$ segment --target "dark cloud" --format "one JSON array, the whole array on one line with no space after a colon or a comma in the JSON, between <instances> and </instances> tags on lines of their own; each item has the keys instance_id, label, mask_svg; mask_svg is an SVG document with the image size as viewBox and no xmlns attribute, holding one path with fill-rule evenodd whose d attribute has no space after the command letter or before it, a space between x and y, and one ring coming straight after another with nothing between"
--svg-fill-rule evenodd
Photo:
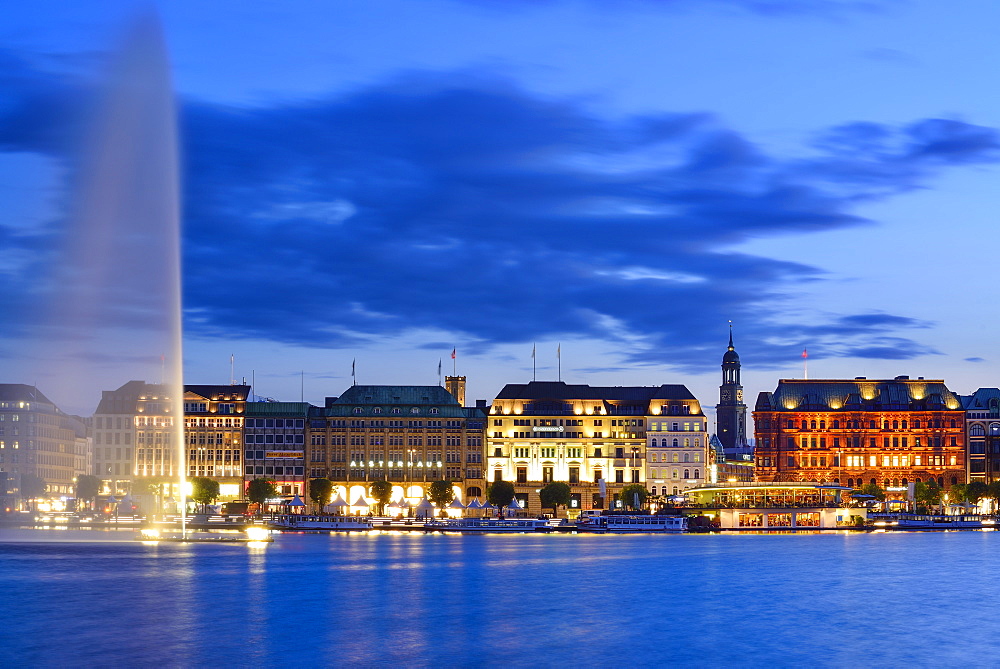
<instances>
[{"instance_id":1,"label":"dark cloud","mask_svg":"<svg viewBox=\"0 0 1000 669\"><path fill-rule=\"evenodd\" d=\"M784 297L825 276L820 268L732 252L733 243L765 235L794 235L868 224L851 209L858 200L882 197L916 187L945 167L997 160L997 132L953 120L923 120L901 128L860 122L826 132L808 162L773 157L708 114L668 114L614 121L593 117L576 103L539 98L501 80L413 74L335 98L253 109L185 102L182 107L187 332L193 336L262 339L315 347L358 347L375 337L438 329L479 352L493 345L572 335L614 342L632 364L665 364L701 371L716 362L727 319L737 321L742 351L761 365L783 364L806 343L827 355L901 359L935 352L902 336L900 331L928 327L923 321L891 314L834 315L808 327L792 326L784 315ZM10 151L35 151L65 156L67 145L50 136L51 106L75 92L68 83L25 74L25 65L7 61L1 80L18 80L0 114L0 146ZM449 350L452 342L428 341L422 347Z\"/></svg>"},{"instance_id":2,"label":"dark cloud","mask_svg":"<svg viewBox=\"0 0 1000 669\"><path fill-rule=\"evenodd\" d=\"M979 363L987 361L984 358L980 357L967 357L969 358L964 358L964 361L968 362Z\"/></svg>"}]
</instances>

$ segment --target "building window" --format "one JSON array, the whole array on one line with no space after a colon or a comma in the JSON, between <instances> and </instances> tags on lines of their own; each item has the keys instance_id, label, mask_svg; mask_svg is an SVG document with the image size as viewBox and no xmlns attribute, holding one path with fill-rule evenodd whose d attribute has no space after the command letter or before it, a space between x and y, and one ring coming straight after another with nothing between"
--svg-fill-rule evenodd
<instances>
[{"instance_id":1,"label":"building window","mask_svg":"<svg viewBox=\"0 0 1000 669\"><path fill-rule=\"evenodd\" d=\"M553 467L549 466L545 466L542 470L542 479L543 483L549 483L553 482Z\"/></svg>"},{"instance_id":2,"label":"building window","mask_svg":"<svg viewBox=\"0 0 1000 669\"><path fill-rule=\"evenodd\" d=\"M569 467L569 484L579 484L579 467Z\"/></svg>"}]
</instances>

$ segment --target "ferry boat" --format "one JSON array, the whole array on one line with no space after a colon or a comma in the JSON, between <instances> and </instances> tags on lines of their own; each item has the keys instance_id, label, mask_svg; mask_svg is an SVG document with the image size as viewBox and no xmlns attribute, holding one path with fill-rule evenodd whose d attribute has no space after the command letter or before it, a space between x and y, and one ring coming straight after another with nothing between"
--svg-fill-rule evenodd
<instances>
[{"instance_id":1,"label":"ferry boat","mask_svg":"<svg viewBox=\"0 0 1000 669\"><path fill-rule=\"evenodd\" d=\"M544 532L551 530L548 519L535 519L513 518L506 519L490 518L463 518L459 519L435 521L427 524L427 528L442 531L465 532Z\"/></svg>"},{"instance_id":2,"label":"ferry boat","mask_svg":"<svg viewBox=\"0 0 1000 669\"><path fill-rule=\"evenodd\" d=\"M895 520L876 520L874 524L876 528L881 528L901 530L940 530L963 529L975 529L994 528L996 522L993 517L975 514L946 515L901 513Z\"/></svg>"},{"instance_id":3,"label":"ferry boat","mask_svg":"<svg viewBox=\"0 0 1000 669\"><path fill-rule=\"evenodd\" d=\"M233 530L207 531L179 531L151 526L142 528L135 539L142 542L211 543L272 543L273 539L268 529L261 526L248 526L243 531Z\"/></svg>"},{"instance_id":4,"label":"ferry boat","mask_svg":"<svg viewBox=\"0 0 1000 669\"><path fill-rule=\"evenodd\" d=\"M365 516L317 516L293 514L275 515L269 522L270 527L284 531L314 531L318 532L339 531L366 531L373 528L373 518Z\"/></svg>"},{"instance_id":5,"label":"ferry boat","mask_svg":"<svg viewBox=\"0 0 1000 669\"><path fill-rule=\"evenodd\" d=\"M659 532L679 533L687 530L687 519L682 516L652 515L610 515L606 516L592 516L579 519L577 525L579 531L604 533Z\"/></svg>"}]
</instances>

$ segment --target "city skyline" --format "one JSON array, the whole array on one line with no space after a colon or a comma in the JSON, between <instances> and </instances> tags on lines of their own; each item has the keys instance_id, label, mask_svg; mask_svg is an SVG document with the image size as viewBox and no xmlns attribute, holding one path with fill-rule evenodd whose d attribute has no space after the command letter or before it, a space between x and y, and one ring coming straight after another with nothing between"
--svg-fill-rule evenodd
<instances>
[{"instance_id":1,"label":"city skyline","mask_svg":"<svg viewBox=\"0 0 1000 669\"><path fill-rule=\"evenodd\" d=\"M258 395L317 403L351 385L353 367L361 384L431 384L452 371L450 352L457 348L457 373L468 377L468 400L491 399L508 383L557 378L557 346L563 381L596 385L686 384L708 408L716 403L730 319L742 362L747 405L782 379L802 376L802 348L809 348L810 378L938 377L962 395L997 383L987 335L998 318L984 298L983 277L962 271L983 263L998 232L991 226L1000 119L981 89L997 56L988 33L1000 10L984 1L948 8L928 2L628 2L609 7L590 2L504 3L452 2L259 6L158 3L173 66L181 131L185 274L186 383L251 382ZM157 382L161 350L121 368L108 363L88 402L66 397L34 374L23 343L35 336L27 311L46 252L66 218L86 109L134 2L15 7L6 21L0 70L9 104L0 109L0 174L4 175L0 268L8 285L0 310L21 327L8 329L0 343L8 383L34 383L58 404L83 414L93 411L101 392L133 379Z\"/></svg>"}]
</instances>

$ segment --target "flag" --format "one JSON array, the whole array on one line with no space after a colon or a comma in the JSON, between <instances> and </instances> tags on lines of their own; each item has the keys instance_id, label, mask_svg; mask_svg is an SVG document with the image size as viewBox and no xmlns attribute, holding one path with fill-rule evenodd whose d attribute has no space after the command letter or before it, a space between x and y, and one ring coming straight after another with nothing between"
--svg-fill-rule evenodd
<instances>
[{"instance_id":1,"label":"flag","mask_svg":"<svg viewBox=\"0 0 1000 669\"><path fill-rule=\"evenodd\" d=\"M557 358L560 358L561 360L561 344L560 342L557 346Z\"/></svg>"},{"instance_id":2,"label":"flag","mask_svg":"<svg viewBox=\"0 0 1000 669\"><path fill-rule=\"evenodd\" d=\"M451 357L453 360L456 359L457 350L457 346L456 348L453 348L453 350L451 353Z\"/></svg>"},{"instance_id":3,"label":"flag","mask_svg":"<svg viewBox=\"0 0 1000 669\"><path fill-rule=\"evenodd\" d=\"M532 354L531 355L532 359L535 359L536 357L536 346L533 344Z\"/></svg>"},{"instance_id":4,"label":"flag","mask_svg":"<svg viewBox=\"0 0 1000 669\"><path fill-rule=\"evenodd\" d=\"M808 356L807 350L808 349L804 348L802 353L801 356L805 360Z\"/></svg>"},{"instance_id":5,"label":"flag","mask_svg":"<svg viewBox=\"0 0 1000 669\"><path fill-rule=\"evenodd\" d=\"M438 371L439 377L440 377L442 370L442 359L439 359Z\"/></svg>"},{"instance_id":6,"label":"flag","mask_svg":"<svg viewBox=\"0 0 1000 669\"><path fill-rule=\"evenodd\" d=\"M352 369L351 374L353 379L355 376L355 370L356 358L352 360Z\"/></svg>"}]
</instances>

